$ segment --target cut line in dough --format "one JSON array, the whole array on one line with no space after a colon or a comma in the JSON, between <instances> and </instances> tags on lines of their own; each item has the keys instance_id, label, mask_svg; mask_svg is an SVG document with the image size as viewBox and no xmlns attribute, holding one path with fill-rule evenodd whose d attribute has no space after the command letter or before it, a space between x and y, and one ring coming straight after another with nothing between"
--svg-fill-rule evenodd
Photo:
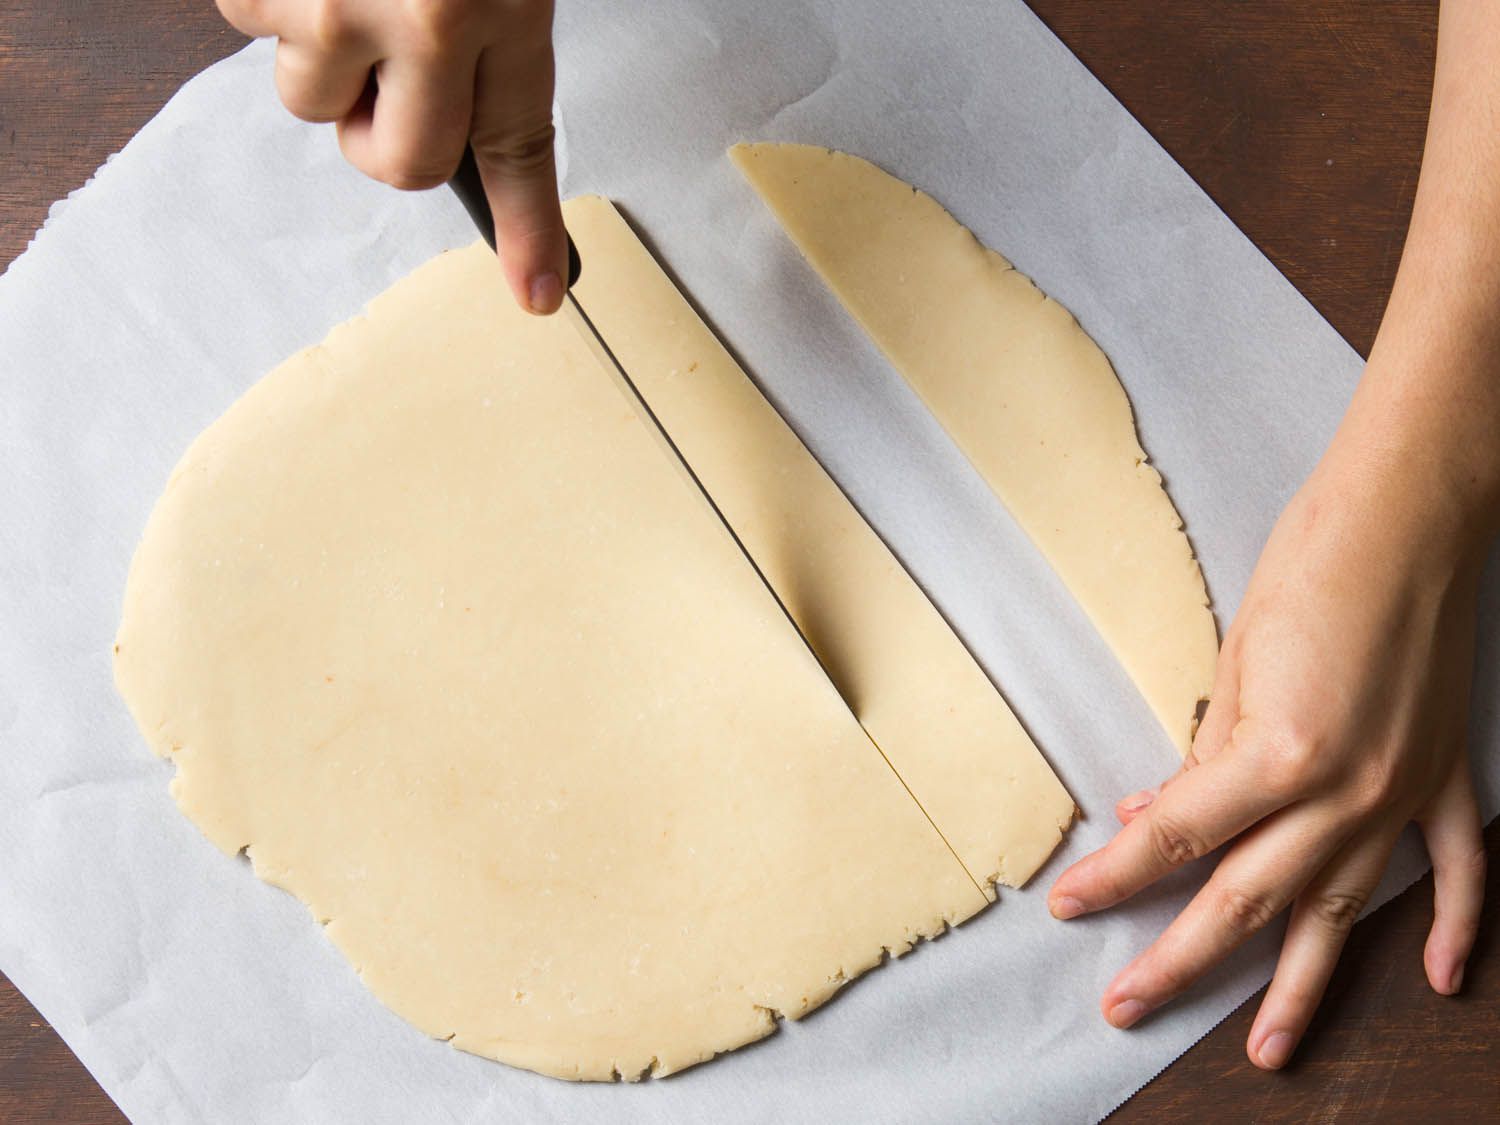
<instances>
[{"instance_id":1,"label":"cut line in dough","mask_svg":"<svg viewBox=\"0 0 1500 1125\"><path fill-rule=\"evenodd\" d=\"M1021 887L1050 855L1075 812L1073 803L990 680L925 594L684 298L613 207L587 198L570 203L568 229L597 249L576 291L590 317L782 599L885 757L979 885L991 895L993 883Z\"/></svg>"}]
</instances>

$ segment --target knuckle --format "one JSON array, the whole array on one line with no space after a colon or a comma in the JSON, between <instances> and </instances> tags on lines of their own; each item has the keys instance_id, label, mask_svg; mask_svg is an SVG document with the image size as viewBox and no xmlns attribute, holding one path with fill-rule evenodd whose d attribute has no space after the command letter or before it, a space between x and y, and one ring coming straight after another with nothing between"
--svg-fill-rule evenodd
<instances>
[{"instance_id":1,"label":"knuckle","mask_svg":"<svg viewBox=\"0 0 1500 1125\"><path fill-rule=\"evenodd\" d=\"M287 90L282 92L281 99L285 107L295 117L308 123L325 123L333 118L327 111L297 90Z\"/></svg>"},{"instance_id":2,"label":"knuckle","mask_svg":"<svg viewBox=\"0 0 1500 1125\"><path fill-rule=\"evenodd\" d=\"M1325 890L1315 895L1308 904L1309 913L1325 930L1338 935L1348 934L1366 904L1365 896L1356 893L1336 890Z\"/></svg>"},{"instance_id":3,"label":"knuckle","mask_svg":"<svg viewBox=\"0 0 1500 1125\"><path fill-rule=\"evenodd\" d=\"M399 158L383 160L375 178L399 190L406 191L423 191L442 185L450 178L452 169L444 171L429 161L419 162Z\"/></svg>"},{"instance_id":4,"label":"knuckle","mask_svg":"<svg viewBox=\"0 0 1500 1125\"><path fill-rule=\"evenodd\" d=\"M346 157L370 177L401 191L421 191L440 186L450 178L458 163L459 154L454 152L449 160L444 154L431 148L387 142L371 148L350 149L346 144L344 150Z\"/></svg>"},{"instance_id":5,"label":"knuckle","mask_svg":"<svg viewBox=\"0 0 1500 1125\"><path fill-rule=\"evenodd\" d=\"M1201 842L1170 818L1158 815L1149 819L1149 840L1156 855L1166 866L1176 868L1201 857L1206 851Z\"/></svg>"},{"instance_id":6,"label":"knuckle","mask_svg":"<svg viewBox=\"0 0 1500 1125\"><path fill-rule=\"evenodd\" d=\"M1324 753L1321 739L1313 732L1294 725L1288 725L1262 737L1257 744L1261 771L1267 785L1274 792L1292 795L1300 795L1318 787L1325 781L1328 756Z\"/></svg>"},{"instance_id":7,"label":"knuckle","mask_svg":"<svg viewBox=\"0 0 1500 1125\"><path fill-rule=\"evenodd\" d=\"M1150 995L1160 997L1173 997L1187 991L1195 982L1197 974L1192 967L1173 957L1159 954L1151 956L1149 961L1142 959L1143 974L1137 980L1137 987Z\"/></svg>"},{"instance_id":8,"label":"knuckle","mask_svg":"<svg viewBox=\"0 0 1500 1125\"><path fill-rule=\"evenodd\" d=\"M408 23L430 48L448 44L466 30L473 14L474 4L466 0L404 0L404 10Z\"/></svg>"},{"instance_id":9,"label":"knuckle","mask_svg":"<svg viewBox=\"0 0 1500 1125\"><path fill-rule=\"evenodd\" d=\"M1297 1011L1310 1013L1315 1011L1321 1002L1325 988L1320 978L1308 978L1299 974L1280 974L1281 978L1277 986L1282 992L1283 1010Z\"/></svg>"},{"instance_id":10,"label":"knuckle","mask_svg":"<svg viewBox=\"0 0 1500 1125\"><path fill-rule=\"evenodd\" d=\"M519 178L527 178L550 167L556 133L554 126L550 120L544 124L520 131L492 141L481 142L482 149L489 163L502 173Z\"/></svg>"},{"instance_id":11,"label":"knuckle","mask_svg":"<svg viewBox=\"0 0 1500 1125\"><path fill-rule=\"evenodd\" d=\"M318 95L313 82L297 68L289 65L284 51L279 53L275 74L277 90L282 103L291 114L304 121L319 122L330 120L333 116Z\"/></svg>"},{"instance_id":12,"label":"knuckle","mask_svg":"<svg viewBox=\"0 0 1500 1125\"><path fill-rule=\"evenodd\" d=\"M1221 893L1217 903L1219 913L1224 922L1237 934L1248 934L1258 931L1270 923L1278 912L1274 904L1262 893L1241 888L1231 888Z\"/></svg>"},{"instance_id":13,"label":"knuckle","mask_svg":"<svg viewBox=\"0 0 1500 1125\"><path fill-rule=\"evenodd\" d=\"M461 135L450 138L413 135L389 135L380 146L376 158L375 178L402 191L421 191L439 186L448 181L456 169L462 154L463 142Z\"/></svg>"},{"instance_id":14,"label":"knuckle","mask_svg":"<svg viewBox=\"0 0 1500 1125\"><path fill-rule=\"evenodd\" d=\"M1384 755L1376 754L1355 770L1349 781L1352 803L1356 812L1366 817L1392 810L1399 803L1401 788L1398 772L1392 762Z\"/></svg>"},{"instance_id":15,"label":"knuckle","mask_svg":"<svg viewBox=\"0 0 1500 1125\"><path fill-rule=\"evenodd\" d=\"M254 26L265 23L265 0L216 0L216 5L223 18L235 28L243 31L248 26Z\"/></svg>"},{"instance_id":16,"label":"knuckle","mask_svg":"<svg viewBox=\"0 0 1500 1125\"><path fill-rule=\"evenodd\" d=\"M333 52L347 45L353 37L354 27L347 0L312 0L308 16L308 29L309 45L322 52Z\"/></svg>"}]
</instances>

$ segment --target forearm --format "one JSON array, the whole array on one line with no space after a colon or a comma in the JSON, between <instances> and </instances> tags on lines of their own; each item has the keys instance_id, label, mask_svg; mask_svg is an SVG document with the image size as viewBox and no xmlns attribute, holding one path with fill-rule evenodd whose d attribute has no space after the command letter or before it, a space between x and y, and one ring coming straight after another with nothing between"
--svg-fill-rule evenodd
<instances>
[{"instance_id":1,"label":"forearm","mask_svg":"<svg viewBox=\"0 0 1500 1125\"><path fill-rule=\"evenodd\" d=\"M1500 5L1490 0L1444 0L1440 18L1438 60L1427 142L1411 226L1393 292L1363 379L1330 452L1331 459L1372 476L1395 506L1431 514L1433 532L1482 542L1500 528L1500 67Z\"/></svg>"}]
</instances>

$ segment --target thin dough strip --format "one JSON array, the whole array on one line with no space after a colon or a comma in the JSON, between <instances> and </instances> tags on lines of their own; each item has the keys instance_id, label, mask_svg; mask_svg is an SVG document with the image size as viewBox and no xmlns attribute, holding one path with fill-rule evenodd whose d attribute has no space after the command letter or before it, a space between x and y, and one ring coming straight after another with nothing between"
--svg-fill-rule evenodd
<instances>
[{"instance_id":1,"label":"thin dough strip","mask_svg":"<svg viewBox=\"0 0 1500 1125\"><path fill-rule=\"evenodd\" d=\"M577 289L579 300L814 646L878 749L973 879L992 898L994 882L1021 887L1051 854L1074 815L1075 805L989 679L924 593L692 308L607 199L586 197L568 201L566 220L581 250L593 249Z\"/></svg>"},{"instance_id":2,"label":"thin dough strip","mask_svg":"<svg viewBox=\"0 0 1500 1125\"><path fill-rule=\"evenodd\" d=\"M626 380L620 377L617 360L603 340L596 335L585 313L574 303L564 308L563 315L572 321L585 345L594 353L600 365L619 384L618 388L629 406L640 415L643 426L656 438L665 458L676 469L690 493L701 500L709 518L723 527L783 612L790 613L776 588L692 467L650 406ZM982 886L967 867L942 830L904 780L874 736L861 724L861 728L870 743L923 815L978 891L988 899L993 899L993 889ZM841 690L826 666L820 666L836 690ZM859 721L851 706L851 715ZM847 696L840 696L847 704Z\"/></svg>"},{"instance_id":3,"label":"thin dough strip","mask_svg":"<svg viewBox=\"0 0 1500 1125\"><path fill-rule=\"evenodd\" d=\"M841 303L906 379L1050 562L1132 678L1181 755L1190 747L1199 705L1212 688L1219 641L1204 582L1175 508L1137 439L1130 403L1107 357L1064 308L977 239L929 196L862 159L812 145L736 144L729 155Z\"/></svg>"}]
</instances>

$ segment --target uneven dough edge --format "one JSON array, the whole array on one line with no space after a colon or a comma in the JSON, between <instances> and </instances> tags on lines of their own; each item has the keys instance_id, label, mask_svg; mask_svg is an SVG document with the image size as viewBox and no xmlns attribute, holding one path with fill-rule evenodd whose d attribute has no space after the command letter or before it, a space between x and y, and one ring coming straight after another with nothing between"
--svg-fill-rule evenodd
<instances>
[{"instance_id":1,"label":"uneven dough edge","mask_svg":"<svg viewBox=\"0 0 1500 1125\"><path fill-rule=\"evenodd\" d=\"M222 527L204 528L190 509L212 495L232 462L255 468L287 422L287 393L316 416L344 419L364 406L342 386L339 355L400 309L394 295L458 270L464 279L450 286L461 308L453 323L461 325L487 305L508 308L508 299L484 249L478 246L437 259L371 303L367 316L334 329L327 341L292 358L261 381L194 442L175 470L152 516L132 566L117 648L116 681L152 749L179 766L171 788L182 809L228 855L246 849L259 877L301 897L376 996L423 1031L463 1049L563 1078L607 1080L673 1072L770 1033L776 1013L798 1019L881 960L970 917L986 905L957 864L929 838L888 775L871 781L929 857L882 869L852 871L857 878L843 894L864 913L856 938L842 937L821 981L733 1008L738 1014L716 1016L715 1029L653 1040L650 1048L621 1040L582 1048L473 1029L457 1031L438 1006L410 996L408 980L366 957L370 944L369 920L355 919L337 872L312 872L299 853L306 824L291 824L280 837L256 827L264 813L247 794L258 760L278 748L253 746L231 767L212 764L215 736L223 733L220 701L203 702L177 690L174 673L200 669L205 615L234 589L219 582L217 560L195 555L202 533L212 532L216 546L233 542ZM870 747L807 667L788 681L803 696L822 699L813 712L850 752L868 757ZM381 731L357 728L354 739L336 729L323 752L348 753L350 741L378 740ZM758 595L742 574L723 594L730 602L754 602ZM263 521L293 490L268 489L254 518ZM244 563L237 581L262 581L256 565L225 555L226 571ZM156 582L148 568L180 554L171 582ZM794 659L797 649L782 636L776 643ZM378 342L395 350L402 342L392 337ZM890 853L876 838L873 852ZM252 696L268 685L248 684ZM889 895L887 907L869 902ZM614 394L601 380L602 396Z\"/></svg>"},{"instance_id":2,"label":"uneven dough edge","mask_svg":"<svg viewBox=\"0 0 1500 1125\"><path fill-rule=\"evenodd\" d=\"M834 294L921 398L1058 573L1137 686L1181 755L1191 746L1199 705L1211 691L1219 641L1203 578L1178 514L1138 441L1130 403L1108 360L1069 312L977 239L931 197L861 158L811 145L758 143L734 145L729 155Z\"/></svg>"}]
</instances>

